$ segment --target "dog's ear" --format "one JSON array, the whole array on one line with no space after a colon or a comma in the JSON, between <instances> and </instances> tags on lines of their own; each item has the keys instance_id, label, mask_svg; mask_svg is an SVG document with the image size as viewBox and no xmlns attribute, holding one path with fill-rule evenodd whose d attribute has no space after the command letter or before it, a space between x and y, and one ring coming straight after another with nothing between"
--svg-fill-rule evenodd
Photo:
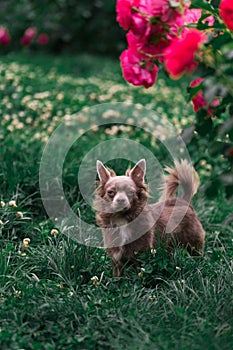
<instances>
[{"instance_id":1,"label":"dog's ear","mask_svg":"<svg viewBox=\"0 0 233 350\"><path fill-rule=\"evenodd\" d=\"M111 174L109 170L105 167L101 161L97 160L96 167L97 165L97 171L99 179L102 183L106 183L109 179L111 176Z\"/></svg>"},{"instance_id":2,"label":"dog's ear","mask_svg":"<svg viewBox=\"0 0 233 350\"><path fill-rule=\"evenodd\" d=\"M141 159L140 161L136 163L136 164L131 171L130 169L129 175L132 179L133 180L137 183L137 182L142 183L144 182L144 178L146 171L146 163L145 159Z\"/></svg>"}]
</instances>

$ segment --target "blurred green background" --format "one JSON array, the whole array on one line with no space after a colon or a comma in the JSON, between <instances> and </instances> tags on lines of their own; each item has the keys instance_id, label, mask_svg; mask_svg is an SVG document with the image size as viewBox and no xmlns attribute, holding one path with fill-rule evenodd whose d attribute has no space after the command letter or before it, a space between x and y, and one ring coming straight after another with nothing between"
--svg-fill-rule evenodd
<instances>
[{"instance_id":1,"label":"blurred green background","mask_svg":"<svg viewBox=\"0 0 233 350\"><path fill-rule=\"evenodd\" d=\"M115 55L119 53L125 45L125 35L116 22L115 7L115 1L103 0L39 0L2 0L0 14L0 26L7 28L11 37L11 42L3 49L7 51L17 49L21 46L20 40L23 36L26 29L32 27L37 29L37 33L46 33L49 37L49 41L46 46L46 50L57 53L67 50L74 53L83 52L108 54ZM35 39L30 45L31 49L36 50L39 48Z\"/></svg>"}]
</instances>

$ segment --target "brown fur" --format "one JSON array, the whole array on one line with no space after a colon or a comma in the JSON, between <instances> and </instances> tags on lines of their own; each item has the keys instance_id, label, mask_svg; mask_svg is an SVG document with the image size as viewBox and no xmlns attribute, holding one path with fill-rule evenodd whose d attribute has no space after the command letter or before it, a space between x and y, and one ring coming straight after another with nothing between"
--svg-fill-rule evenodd
<instances>
[{"instance_id":1,"label":"brown fur","mask_svg":"<svg viewBox=\"0 0 233 350\"><path fill-rule=\"evenodd\" d=\"M175 161L175 169L165 168L169 174L164 177L163 196L166 198L165 201L149 205L147 203L148 192L147 187L144 182L145 168L145 160L140 160L132 170L126 172L126 176L117 176L105 168L100 161L97 167L100 180L100 184L96 191L95 207L97 212L96 217L97 223L102 227L105 247L107 252L111 258L115 277L123 274L123 266L127 261L133 265L136 258L139 254L157 246L159 239L167 243L169 250L175 243L187 248L190 253L203 250L205 233L199 220L193 209L188 202L196 191L198 186L198 179L192 167L185 161ZM114 211L111 210L114 199L121 190L124 201L127 195L127 191L129 187L134 189L133 197L129 199L130 205L125 209ZM181 184L183 191L182 198L170 198L174 196L179 184ZM110 191L114 188L114 198ZM121 183L125 183L122 191Z\"/></svg>"}]
</instances>

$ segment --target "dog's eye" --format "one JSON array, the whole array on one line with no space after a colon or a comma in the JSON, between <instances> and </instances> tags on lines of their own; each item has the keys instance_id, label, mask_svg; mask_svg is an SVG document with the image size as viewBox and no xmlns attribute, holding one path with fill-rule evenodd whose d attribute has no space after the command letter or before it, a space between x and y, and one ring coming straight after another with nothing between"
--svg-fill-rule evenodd
<instances>
[{"instance_id":1,"label":"dog's eye","mask_svg":"<svg viewBox=\"0 0 233 350\"><path fill-rule=\"evenodd\" d=\"M129 197L133 197L135 192L132 190L128 191L127 193Z\"/></svg>"},{"instance_id":2,"label":"dog's eye","mask_svg":"<svg viewBox=\"0 0 233 350\"><path fill-rule=\"evenodd\" d=\"M110 197L114 197L115 193L113 190L108 190L107 193Z\"/></svg>"}]
</instances>

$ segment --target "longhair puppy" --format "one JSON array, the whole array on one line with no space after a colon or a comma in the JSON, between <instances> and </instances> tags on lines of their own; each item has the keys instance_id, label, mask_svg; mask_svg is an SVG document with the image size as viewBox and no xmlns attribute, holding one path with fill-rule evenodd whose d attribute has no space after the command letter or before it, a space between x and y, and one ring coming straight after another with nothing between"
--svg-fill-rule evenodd
<instances>
[{"instance_id":1,"label":"longhair puppy","mask_svg":"<svg viewBox=\"0 0 233 350\"><path fill-rule=\"evenodd\" d=\"M146 169L146 162L142 158L131 170L127 170L125 175L121 176L117 176L114 171L106 168L101 161L97 160L97 171L99 179L99 185L96 191L95 206L96 212L96 221L102 229L105 248L112 260L113 272L115 277L123 275L123 266L128 262L134 264L137 256L141 253L152 249L157 246L159 240L166 242L168 249L170 249L176 244L186 247L190 253L202 252L204 244L205 233L199 220L195 212L189 203L196 192L199 184L198 177L191 165L186 160L174 161L174 168L164 168L168 174L164 176L164 182L162 186L163 192L163 201L149 205L147 204L148 190L144 180ZM176 193L179 185L181 185L183 191L181 197L177 197Z\"/></svg>"}]
</instances>

